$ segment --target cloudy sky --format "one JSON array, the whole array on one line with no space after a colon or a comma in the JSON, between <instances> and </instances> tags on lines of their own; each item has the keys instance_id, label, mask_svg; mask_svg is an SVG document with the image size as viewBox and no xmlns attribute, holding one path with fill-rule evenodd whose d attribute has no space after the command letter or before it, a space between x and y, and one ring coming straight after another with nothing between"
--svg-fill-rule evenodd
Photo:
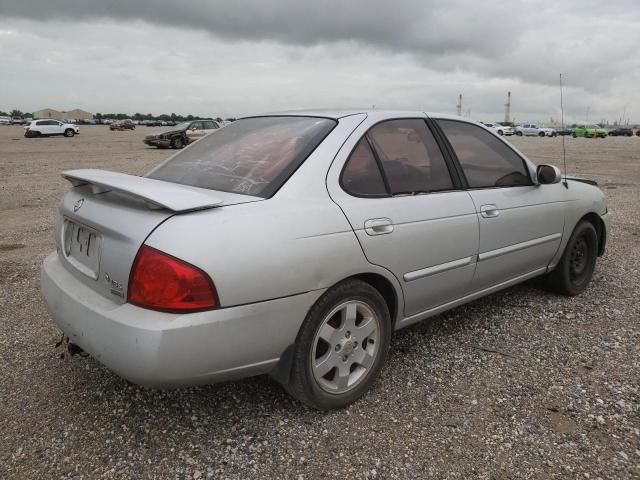
<instances>
[{"instance_id":1,"label":"cloudy sky","mask_svg":"<svg viewBox=\"0 0 640 480\"><path fill-rule=\"evenodd\" d=\"M320 107L364 107L418 109L454 113L458 94L463 93L463 113L479 120L502 120L507 90L512 91L512 114L518 120L546 120L560 117L558 75L562 71L565 84L565 118L573 120L615 120L624 115L640 123L640 10L637 0L564 0L558 3L539 0L478 1L474 0L310 0L145 0L0 0L0 110L20 109L26 112L48 107L65 110L78 107L93 112L191 113L201 115L243 115L275 110Z\"/></svg>"}]
</instances>

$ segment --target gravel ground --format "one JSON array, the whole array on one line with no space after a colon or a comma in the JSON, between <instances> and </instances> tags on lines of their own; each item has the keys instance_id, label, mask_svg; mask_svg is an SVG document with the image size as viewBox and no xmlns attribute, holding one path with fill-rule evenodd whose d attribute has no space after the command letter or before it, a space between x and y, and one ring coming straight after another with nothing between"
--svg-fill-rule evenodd
<instances>
[{"instance_id":1,"label":"gravel ground","mask_svg":"<svg viewBox=\"0 0 640 480\"><path fill-rule=\"evenodd\" d=\"M599 260L591 288L578 298L564 298L524 285L487 297L400 332L393 338L390 359L373 391L347 410L323 414L306 408L292 400L268 377L183 390L155 391L130 385L91 358L70 357L54 347L61 334L49 319L39 292L39 265L53 246L53 224L56 207L67 185L58 175L63 168L86 167L140 173L167 156L171 151L146 149L140 139L154 128L140 128L134 132L109 132L106 127L84 127L76 138L24 139L18 127L0 127L0 478L470 478L507 479L522 478L621 479L640 478L640 203L640 138L567 139L569 170L598 181L608 196L614 226L606 255ZM515 138L511 141L537 162L561 163L561 139Z\"/></svg>"}]
</instances>

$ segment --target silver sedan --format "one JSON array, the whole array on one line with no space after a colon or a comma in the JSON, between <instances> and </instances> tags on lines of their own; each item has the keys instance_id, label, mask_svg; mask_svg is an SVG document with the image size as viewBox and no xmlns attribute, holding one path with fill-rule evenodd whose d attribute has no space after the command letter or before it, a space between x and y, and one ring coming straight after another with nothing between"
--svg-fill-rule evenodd
<instances>
[{"instance_id":1,"label":"silver sedan","mask_svg":"<svg viewBox=\"0 0 640 480\"><path fill-rule=\"evenodd\" d=\"M69 340L120 375L139 384L157 388L194 385L269 373L300 401L320 409L342 408L362 396L376 379L384 363L393 331L536 276L551 290L573 296L586 290L608 235L609 216L604 195L591 181L563 178L557 167L533 164L511 145L476 122L437 113L372 111L315 111L273 114L242 119L190 145L141 177L97 170L73 170L62 173L72 186L61 203L56 230L57 250L45 259L42 269L42 291L51 316Z\"/></svg>"}]
</instances>

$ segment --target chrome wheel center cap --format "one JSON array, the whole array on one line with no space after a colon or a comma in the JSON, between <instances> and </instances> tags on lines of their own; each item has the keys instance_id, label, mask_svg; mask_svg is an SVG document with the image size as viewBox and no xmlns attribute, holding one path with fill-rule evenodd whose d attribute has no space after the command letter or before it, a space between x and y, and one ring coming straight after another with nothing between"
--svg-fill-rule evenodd
<instances>
[{"instance_id":1,"label":"chrome wheel center cap","mask_svg":"<svg viewBox=\"0 0 640 480\"><path fill-rule=\"evenodd\" d=\"M343 354L348 355L352 353L355 347L352 341L348 340L342 344L341 351Z\"/></svg>"}]
</instances>

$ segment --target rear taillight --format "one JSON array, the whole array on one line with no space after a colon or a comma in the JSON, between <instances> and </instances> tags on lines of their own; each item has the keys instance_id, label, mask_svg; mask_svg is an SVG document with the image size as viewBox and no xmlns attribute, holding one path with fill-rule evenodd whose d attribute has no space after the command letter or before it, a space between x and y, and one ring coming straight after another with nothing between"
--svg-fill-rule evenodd
<instances>
[{"instance_id":1,"label":"rear taillight","mask_svg":"<svg viewBox=\"0 0 640 480\"><path fill-rule=\"evenodd\" d=\"M215 286L209 276L202 270L188 263L149 246L143 245L138 252L131 271L128 290L128 301L133 304L145 308L170 312L192 312L212 309L220 306Z\"/></svg>"}]
</instances>

